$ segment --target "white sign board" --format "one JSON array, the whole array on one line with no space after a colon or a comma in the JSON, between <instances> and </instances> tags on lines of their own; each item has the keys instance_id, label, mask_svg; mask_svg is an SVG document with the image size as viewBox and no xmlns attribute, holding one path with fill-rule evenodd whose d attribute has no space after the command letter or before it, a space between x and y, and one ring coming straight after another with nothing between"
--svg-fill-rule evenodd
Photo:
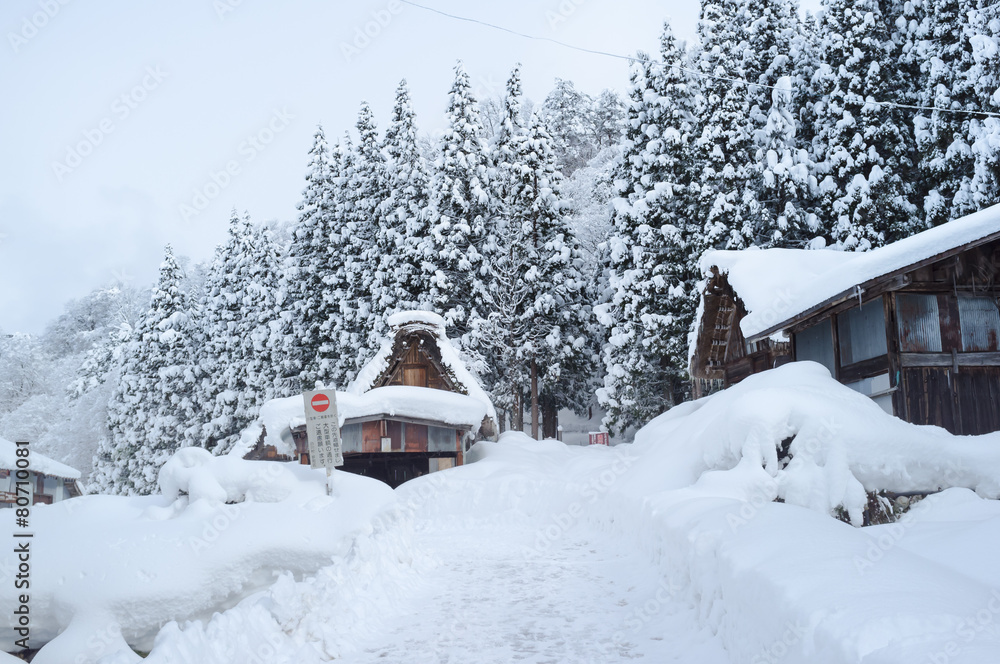
<instances>
[{"instance_id":1,"label":"white sign board","mask_svg":"<svg viewBox=\"0 0 1000 664\"><path fill-rule=\"evenodd\" d=\"M344 465L335 390L322 390L303 393L310 464L311 468L326 468L329 474L333 467Z\"/></svg>"}]
</instances>

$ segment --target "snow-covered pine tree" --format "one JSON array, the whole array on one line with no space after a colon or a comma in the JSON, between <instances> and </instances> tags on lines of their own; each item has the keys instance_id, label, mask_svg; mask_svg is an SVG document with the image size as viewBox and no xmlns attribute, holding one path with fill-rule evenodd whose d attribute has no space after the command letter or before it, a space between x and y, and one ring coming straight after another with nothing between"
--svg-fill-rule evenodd
<instances>
[{"instance_id":1,"label":"snow-covered pine tree","mask_svg":"<svg viewBox=\"0 0 1000 664\"><path fill-rule=\"evenodd\" d=\"M918 102L920 106L952 110L976 110L976 102L972 82L962 75L974 66L972 51L970 13L975 11L976 0L924 0L919 3L921 17L910 57L918 61L922 74ZM919 155L919 177L926 193L923 199L924 218L928 226L938 225L951 219L956 210L956 196L964 184L970 182L974 171L974 158L967 140L970 116L966 114L921 110L914 119L914 132ZM973 211L959 203L960 214Z\"/></svg>"},{"instance_id":2,"label":"snow-covered pine tree","mask_svg":"<svg viewBox=\"0 0 1000 664\"><path fill-rule=\"evenodd\" d=\"M383 154L374 116L369 105L363 101L356 124L359 140L351 162L354 167L344 172L341 195L345 201L345 216L339 219L346 242L344 250L345 292L340 302L341 314L339 345L341 353L345 353L354 359L354 366L347 376L336 378L334 385L344 387L378 347L377 341L384 332L385 311L377 306L376 294L373 290L382 277L378 273L383 264L383 256L377 240L380 227L385 224L379 215L387 195L385 158Z\"/></svg>"},{"instance_id":3,"label":"snow-covered pine tree","mask_svg":"<svg viewBox=\"0 0 1000 664\"><path fill-rule=\"evenodd\" d=\"M697 208L700 199L695 89L684 67L684 54L666 24L661 42L662 65L644 57L633 67L628 129L621 166L615 179L619 184L619 198L615 200L615 229L610 241L610 292L607 300L597 307L598 316L609 331L603 354L606 375L597 397L607 412L604 425L616 431L644 422L683 399L687 389L687 336L696 307L698 273L696 264L705 244Z\"/></svg>"},{"instance_id":4,"label":"snow-covered pine tree","mask_svg":"<svg viewBox=\"0 0 1000 664\"><path fill-rule=\"evenodd\" d=\"M460 62L456 66L446 114L447 125L442 138L429 187L430 199L427 222L434 244L427 268L431 276L431 297L434 309L445 317L450 329L458 336L464 336L472 329L474 321L481 316L478 305L489 294L491 277L490 258L496 247L493 225L496 205L491 198L489 180L489 157L478 115L478 107L468 75Z\"/></svg>"},{"instance_id":5,"label":"snow-covered pine tree","mask_svg":"<svg viewBox=\"0 0 1000 664\"><path fill-rule=\"evenodd\" d=\"M227 453L239 439L240 433L258 416L260 405L277 396L280 384L275 368L275 354L271 344L276 309L274 299L277 288L277 254L265 229L254 227L247 215L242 218L233 210L226 242L218 248L205 287L200 308L201 331L204 339L198 352L199 364L205 375L200 386L197 404L203 411L199 444L218 454Z\"/></svg>"},{"instance_id":6,"label":"snow-covered pine tree","mask_svg":"<svg viewBox=\"0 0 1000 664\"><path fill-rule=\"evenodd\" d=\"M357 199L351 192L352 183L357 181L357 151L349 135L346 131L342 141L335 146L331 155L331 222L325 245L325 270L322 275L323 301L325 318L319 329L321 342L318 354L318 370L307 385L311 388L317 380L328 386L343 387L352 379L357 367L357 354L362 343L361 334L354 325L357 319L350 300L352 284L348 277L347 258L359 243L351 237L351 229L356 220L355 206Z\"/></svg>"},{"instance_id":7,"label":"snow-covered pine tree","mask_svg":"<svg viewBox=\"0 0 1000 664\"><path fill-rule=\"evenodd\" d=\"M811 237L808 227L812 188L809 183L815 179L812 162L797 141L797 129L795 83L801 88L803 81L794 81L793 75L803 70L798 60L808 57L796 6L791 0L752 0L746 4L748 13L753 18L746 27L747 45L743 52L741 68L748 80L758 84L747 86L751 101L750 117L755 149L750 186L754 189L757 202L757 218L752 225L752 243L759 246L800 246Z\"/></svg>"},{"instance_id":8,"label":"snow-covered pine tree","mask_svg":"<svg viewBox=\"0 0 1000 664\"><path fill-rule=\"evenodd\" d=\"M156 491L158 471L165 461L190 438L192 429L197 427L197 411L193 397L198 378L198 368L192 364L192 337L195 326L190 314L189 302L179 287L184 276L168 244L149 309L138 322L131 339L123 350L120 379L109 404L108 427L112 437L99 448L95 466L94 484L101 493L148 494Z\"/></svg>"},{"instance_id":9,"label":"snow-covered pine tree","mask_svg":"<svg viewBox=\"0 0 1000 664\"><path fill-rule=\"evenodd\" d=\"M825 0L820 25L825 37L823 51L826 60L824 97L817 135L823 161L818 211L828 215L825 225L834 240L851 250L864 250L911 235L922 226L913 198L912 170L915 153L909 122L901 111L876 101L907 101L906 92L911 84L895 65L898 50L890 32L891 16L886 14L877 0Z\"/></svg>"},{"instance_id":10,"label":"snow-covered pine tree","mask_svg":"<svg viewBox=\"0 0 1000 664\"><path fill-rule=\"evenodd\" d=\"M505 425L508 414L514 430L523 430L523 416L530 379L530 348L537 329L527 317L533 290L524 278L531 267L532 252L527 250L526 224L522 217L523 209L518 198L527 166L522 161L527 151L528 137L523 115L520 65L516 65L506 84L506 94L498 103L499 110L494 122L490 159L492 166L488 180L498 211L493 224L497 240L497 249L491 260L491 275L493 286L488 292L480 316L473 321L469 336L471 342L490 370L483 378ZM536 410L538 389L534 393Z\"/></svg>"},{"instance_id":11,"label":"snow-covered pine tree","mask_svg":"<svg viewBox=\"0 0 1000 664\"><path fill-rule=\"evenodd\" d=\"M813 216L809 211L812 195L817 187L813 164L806 149L799 147L796 140L793 85L791 76L782 76L775 81L771 91L772 102L763 127L758 130L756 140L758 145L757 162L760 172L758 197L761 203L761 212L755 235L755 244L764 247L787 246L801 246L812 238Z\"/></svg>"},{"instance_id":12,"label":"snow-covered pine tree","mask_svg":"<svg viewBox=\"0 0 1000 664\"><path fill-rule=\"evenodd\" d=\"M515 67L507 83L503 115L492 150L493 169L490 180L500 210L495 227L500 243L491 265L496 285L490 292L488 315L472 334L483 349L493 373L487 379L502 409L511 412L514 429L520 427L525 390L533 407L533 433L537 433L539 405L546 405L544 435L555 437L558 409L570 406L581 412L589 404L595 363L594 343L587 335L590 314L589 297L582 274L581 252L564 214L560 190L562 177L558 170L552 140L537 114L532 114L526 125L523 111L520 66Z\"/></svg>"},{"instance_id":13,"label":"snow-covered pine tree","mask_svg":"<svg viewBox=\"0 0 1000 664\"><path fill-rule=\"evenodd\" d=\"M969 119L967 144L971 147L974 163L972 178L963 182L956 198L955 216L959 216L1000 202L1000 120L996 117L973 116ZM1000 22L996 18L995 7L984 3L979 3L974 11L970 12L972 52L973 65L962 73L958 83L960 90L971 85L976 110L995 113L1000 111L1000 100L996 93L1000 88Z\"/></svg>"},{"instance_id":14,"label":"snow-covered pine tree","mask_svg":"<svg viewBox=\"0 0 1000 664\"><path fill-rule=\"evenodd\" d=\"M706 0L702 4L698 28L701 46L697 67L704 74L698 112L701 128L698 144L702 166L701 185L701 214L707 246L712 247L742 249L752 244L756 234L754 226L760 213L755 189L751 186L755 179L752 111L754 107L754 95L745 82L745 78L756 79L760 66L756 60L757 54L749 54L748 27L751 23L747 6L738 0Z\"/></svg>"},{"instance_id":15,"label":"snow-covered pine tree","mask_svg":"<svg viewBox=\"0 0 1000 664\"><path fill-rule=\"evenodd\" d=\"M624 135L625 129L626 107L623 101L614 91L606 89L593 101L593 109L594 137L596 145L598 151L619 145Z\"/></svg>"},{"instance_id":16,"label":"snow-covered pine tree","mask_svg":"<svg viewBox=\"0 0 1000 664\"><path fill-rule=\"evenodd\" d=\"M595 107L595 100L585 93L578 91L572 81L556 78L554 88L548 95L539 109L540 117L551 130L553 136L559 168L565 174L571 174L578 168L586 164L597 153L597 145L600 138L595 131L595 124L599 121L602 125L606 118L597 119L594 115Z\"/></svg>"},{"instance_id":17,"label":"snow-covered pine tree","mask_svg":"<svg viewBox=\"0 0 1000 664\"><path fill-rule=\"evenodd\" d=\"M398 85L392 117L386 131L383 148L387 160L385 165L386 195L378 211L380 225L375 239L376 253L379 257L379 278L373 292L373 306L375 310L389 314L408 309L422 309L429 306L429 277L424 272L424 264L430 248L426 220L428 197L429 168L418 146L415 117L405 79Z\"/></svg>"},{"instance_id":18,"label":"snow-covered pine tree","mask_svg":"<svg viewBox=\"0 0 1000 664\"><path fill-rule=\"evenodd\" d=\"M591 324L593 294L584 278L582 252L564 213L565 206L561 196L562 176L558 169L551 136L537 114L531 114L522 153L517 162L521 167L513 201L512 219L520 224L528 241L525 246L529 249L529 268L524 278L528 285L529 296L526 317L533 329L532 345L527 350L536 368L544 438L557 437L558 411L567 407L582 415L591 404L599 353Z\"/></svg>"},{"instance_id":19,"label":"snow-covered pine tree","mask_svg":"<svg viewBox=\"0 0 1000 664\"><path fill-rule=\"evenodd\" d=\"M331 270L329 247L330 236L334 231L334 178L337 174L333 169L339 165L332 162L323 128L318 126L310 152L302 198L298 208L299 212L285 258L276 305L278 312L274 345L280 350L276 358L280 375L288 379L290 391L297 391L302 387L312 387L318 377L320 348L323 340L320 328L330 317L332 311L330 302L324 298L325 285L324 279Z\"/></svg>"}]
</instances>

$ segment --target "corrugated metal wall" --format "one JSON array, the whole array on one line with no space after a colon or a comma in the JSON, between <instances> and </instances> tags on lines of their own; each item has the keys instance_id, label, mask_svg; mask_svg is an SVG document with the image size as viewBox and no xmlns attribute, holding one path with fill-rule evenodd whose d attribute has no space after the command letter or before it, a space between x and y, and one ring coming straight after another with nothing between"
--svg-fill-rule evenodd
<instances>
[{"instance_id":1,"label":"corrugated metal wall","mask_svg":"<svg viewBox=\"0 0 1000 664\"><path fill-rule=\"evenodd\" d=\"M884 310L882 298L877 298L845 312L837 317L841 362L841 367L887 354L887 347Z\"/></svg>"},{"instance_id":2,"label":"corrugated metal wall","mask_svg":"<svg viewBox=\"0 0 1000 664\"><path fill-rule=\"evenodd\" d=\"M988 296L977 296L961 294L958 298L958 306L963 352L990 351L998 351L998 339L1000 339L1000 311L997 306L996 300Z\"/></svg>"},{"instance_id":3,"label":"corrugated metal wall","mask_svg":"<svg viewBox=\"0 0 1000 664\"><path fill-rule=\"evenodd\" d=\"M835 363L831 321L827 319L795 334L795 361L811 360L819 363L828 368L832 376L836 375L834 363Z\"/></svg>"},{"instance_id":4,"label":"corrugated metal wall","mask_svg":"<svg viewBox=\"0 0 1000 664\"><path fill-rule=\"evenodd\" d=\"M938 295L922 293L898 293L896 297L900 352L941 352L942 348Z\"/></svg>"}]
</instances>

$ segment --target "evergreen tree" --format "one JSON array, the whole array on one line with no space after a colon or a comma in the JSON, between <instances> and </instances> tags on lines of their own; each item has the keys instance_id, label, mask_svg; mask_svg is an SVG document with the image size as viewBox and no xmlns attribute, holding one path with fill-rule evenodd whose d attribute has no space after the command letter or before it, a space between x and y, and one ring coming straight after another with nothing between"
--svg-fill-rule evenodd
<instances>
[{"instance_id":1,"label":"evergreen tree","mask_svg":"<svg viewBox=\"0 0 1000 664\"><path fill-rule=\"evenodd\" d=\"M274 295L277 290L277 254L266 231L254 227L247 216L241 218L233 211L227 241L219 247L209 273L200 309L201 328L204 340L199 349L199 365L206 374L199 391L198 406L203 408L201 439L199 443L217 454L228 452L239 439L241 432L258 417L260 405L281 393L281 382L275 374L276 354L271 344L275 313Z\"/></svg>"},{"instance_id":2,"label":"evergreen tree","mask_svg":"<svg viewBox=\"0 0 1000 664\"><path fill-rule=\"evenodd\" d=\"M667 25L661 41L662 65L643 58L633 68L628 130L622 163L616 181L621 183L614 216L615 230L609 241L610 292L607 301L598 306L598 316L608 329L608 341L604 349L605 380L597 396L607 412L605 426L619 430L643 422L682 400L687 392L687 336L697 303L698 259L707 244L696 211L703 194L699 186L700 170L694 86L683 69L684 55Z\"/></svg>"},{"instance_id":3,"label":"evergreen tree","mask_svg":"<svg viewBox=\"0 0 1000 664\"><path fill-rule=\"evenodd\" d=\"M588 95L577 90L572 81L556 78L555 87L547 96L539 111L541 118L553 133L554 144L559 167L562 173L570 174L587 163L597 153L597 145L601 138L595 130L595 124L603 125L609 120L614 123L613 118L606 117L608 113L614 114L613 104L601 110L602 118L595 118L595 101ZM605 134L607 130L602 126L601 135ZM606 104L611 102L610 98L604 100Z\"/></svg>"},{"instance_id":4,"label":"evergreen tree","mask_svg":"<svg viewBox=\"0 0 1000 664\"><path fill-rule=\"evenodd\" d=\"M756 234L755 226L760 210L753 184L754 178L753 112L755 95L746 82L746 78L755 79L760 66L756 61L748 66L748 58L756 59L759 54L748 54L750 49L747 28L750 22L746 6L737 0L706 0L702 5L698 28L702 49L696 66L703 74L701 103L698 112L701 123L701 134L698 141L702 166L701 185L701 206L705 238L709 247L741 249L751 245Z\"/></svg>"},{"instance_id":5,"label":"evergreen tree","mask_svg":"<svg viewBox=\"0 0 1000 664\"><path fill-rule=\"evenodd\" d=\"M797 124L793 113L794 103L791 78L786 76L776 80L772 94L772 105L766 117L765 124L757 133L758 152L757 160L760 170L760 185L761 216L756 228L754 243L759 246L799 246L811 238L812 216L807 210L816 186L812 163L806 150L798 147L796 140Z\"/></svg>"},{"instance_id":6,"label":"evergreen tree","mask_svg":"<svg viewBox=\"0 0 1000 664\"><path fill-rule=\"evenodd\" d=\"M522 110L522 86L518 64L509 77L494 131L494 141L490 148L492 168L489 179L491 197L496 201L498 212L493 223L498 245L491 261L491 277L494 287L489 289L480 317L474 320L469 335L490 371L483 378L500 413L510 413L513 429L522 430L525 397L529 390L532 340L539 330L526 315L534 292L524 278L531 267L531 253L527 249L525 210L521 198L527 165L523 161L527 152L528 137ZM537 388L532 396L537 410Z\"/></svg>"},{"instance_id":7,"label":"evergreen tree","mask_svg":"<svg viewBox=\"0 0 1000 664\"><path fill-rule=\"evenodd\" d=\"M798 246L810 239L809 224L814 165L798 140L797 101L794 94L793 76L804 71L799 61L808 58L807 44L803 38L797 8L792 0L753 0L747 3L747 12L751 19L746 29L747 45L743 51L741 69L752 84L747 89L751 99L750 119L755 150L749 170L756 203L757 216L747 230L752 244L759 246Z\"/></svg>"},{"instance_id":8,"label":"evergreen tree","mask_svg":"<svg viewBox=\"0 0 1000 664\"><path fill-rule=\"evenodd\" d=\"M988 117L980 115L969 118L967 143L971 148L973 159L973 172L971 178L964 180L955 199L955 216L965 214L1000 202L1000 120L996 117ZM996 19L993 7L981 2L969 13L972 48L972 65L960 75L959 89L971 88L977 110L993 113L1000 111L1000 98L995 94L1000 87L1000 25Z\"/></svg>"},{"instance_id":9,"label":"evergreen tree","mask_svg":"<svg viewBox=\"0 0 1000 664\"><path fill-rule=\"evenodd\" d=\"M131 339L123 350L120 380L109 404L108 423L111 438L99 448L94 481L99 492L134 495L151 493L156 490L158 470L174 452L197 434L197 411L193 396L198 378L197 368L192 363L192 338L195 327L190 315L189 302L179 287L183 276L171 249L167 246L157 285L154 289L149 309L139 321Z\"/></svg>"},{"instance_id":10,"label":"evergreen tree","mask_svg":"<svg viewBox=\"0 0 1000 664\"><path fill-rule=\"evenodd\" d=\"M520 428L526 389L533 408L533 431L536 435L540 404L546 406L545 435L554 437L558 409L569 406L582 411L589 402L594 364L593 344L587 335L590 310L582 269L581 252L566 219L560 191L562 177L557 168L552 139L537 115L532 113L527 125L523 116L520 66L514 69L508 81L503 115L492 150L493 169L490 180L499 211L495 227L499 245L491 263L494 286L490 291L487 316L479 322L472 337L482 346L492 373L487 377L501 409L512 412L514 428Z\"/></svg>"},{"instance_id":11,"label":"evergreen tree","mask_svg":"<svg viewBox=\"0 0 1000 664\"><path fill-rule=\"evenodd\" d=\"M925 0L920 4L922 15L911 57L917 60L923 75L918 102L920 106L954 110L976 110L976 103L972 82L962 75L973 68L970 15L975 5L974 0ZM915 139L919 154L919 173L924 189L923 209L927 225L938 225L952 218L955 213L956 197L964 183L970 182L974 171L974 158L967 140L971 116L965 114L922 110L914 118ZM960 214L973 211L960 204Z\"/></svg>"},{"instance_id":12,"label":"evergreen tree","mask_svg":"<svg viewBox=\"0 0 1000 664\"><path fill-rule=\"evenodd\" d=\"M606 89L594 100L593 107L594 139L598 150L617 146L623 138L625 130L626 106L619 96L615 92ZM553 148L558 156L558 143L553 136Z\"/></svg>"},{"instance_id":13,"label":"evergreen tree","mask_svg":"<svg viewBox=\"0 0 1000 664\"><path fill-rule=\"evenodd\" d=\"M818 209L827 214L826 224L832 238L848 249L863 250L905 237L918 230L916 207L912 202L913 143L905 116L900 110L875 101L908 98L898 91L906 89L894 60L898 52L889 29L891 19L876 0L827 0L821 26L826 36L823 49L827 62L823 108L817 139L821 146L824 172Z\"/></svg>"},{"instance_id":14,"label":"evergreen tree","mask_svg":"<svg viewBox=\"0 0 1000 664\"><path fill-rule=\"evenodd\" d=\"M590 326L592 293L584 280L582 252L565 216L561 192L562 176L558 169L551 138L540 118L532 113L520 158L516 162L522 166L513 193L512 218L526 236L530 267L524 276L529 294L526 318L534 328L532 343L527 350L534 365L544 426L543 437L554 438L557 434L557 414L560 409L569 408L582 415L590 404L594 388L593 377L599 360Z\"/></svg>"},{"instance_id":15,"label":"evergreen tree","mask_svg":"<svg viewBox=\"0 0 1000 664\"><path fill-rule=\"evenodd\" d=\"M341 194L345 200L344 216L339 221L345 241L344 259L345 283L346 289L340 303L340 350L354 358L354 366L341 384L339 376L335 385L344 386L379 347L379 340L384 332L385 311L375 299L377 283L384 280L380 272L384 259L377 239L384 222L380 215L387 197L385 157L382 153L374 116L368 104L362 103L356 126L359 138L350 168L345 171Z\"/></svg>"},{"instance_id":16,"label":"evergreen tree","mask_svg":"<svg viewBox=\"0 0 1000 664\"><path fill-rule=\"evenodd\" d=\"M490 257L495 250L496 242L493 228L495 207L490 194L488 153L478 115L478 107L468 76L460 62L455 68L456 76L450 94L446 116L447 127L443 135L430 184L430 201L427 224L434 243L427 269L431 276L431 298L435 309L444 316L450 328L460 336L465 336L474 326L474 321L483 315L476 306L489 295L491 278Z\"/></svg>"},{"instance_id":17,"label":"evergreen tree","mask_svg":"<svg viewBox=\"0 0 1000 664\"><path fill-rule=\"evenodd\" d=\"M418 146L416 126L408 89L404 79L398 87L392 117L386 132L383 148L386 158L386 193L378 212L380 223L375 240L379 263L378 278L373 296L374 310L389 314L408 309L421 309L429 306L429 278L423 270L429 250L426 211L428 204L428 166Z\"/></svg>"},{"instance_id":18,"label":"evergreen tree","mask_svg":"<svg viewBox=\"0 0 1000 664\"><path fill-rule=\"evenodd\" d=\"M277 358L280 374L288 380L291 391L312 386L318 378L320 349L322 344L321 326L331 317L332 303L324 297L326 277L331 270L329 244L334 229L334 179L338 173L334 169L338 164L331 157L322 127L318 127L310 150L303 196L298 208L299 213L288 248L276 304L280 313L277 320L275 345L280 349Z\"/></svg>"},{"instance_id":19,"label":"evergreen tree","mask_svg":"<svg viewBox=\"0 0 1000 664\"><path fill-rule=\"evenodd\" d=\"M357 357L367 333L356 326L358 313L352 298L352 290L363 275L360 270L349 276L349 259L353 268L360 267L356 257L349 257L350 252L357 250L362 241L351 237L353 230L357 227L358 219L355 207L358 198L351 189L358 181L357 168L358 154L349 135L345 132L342 142L336 145L331 156L331 223L324 247L325 268L322 273L324 310L325 318L319 329L321 341L317 359L318 368L309 386L318 381L328 386L343 387L352 379L357 367Z\"/></svg>"}]
</instances>

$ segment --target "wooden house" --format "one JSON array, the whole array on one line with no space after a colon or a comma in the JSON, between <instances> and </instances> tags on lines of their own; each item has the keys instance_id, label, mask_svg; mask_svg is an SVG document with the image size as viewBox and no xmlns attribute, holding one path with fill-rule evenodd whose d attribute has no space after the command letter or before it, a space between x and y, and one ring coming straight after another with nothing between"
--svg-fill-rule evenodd
<instances>
[{"instance_id":1,"label":"wooden house","mask_svg":"<svg viewBox=\"0 0 1000 664\"><path fill-rule=\"evenodd\" d=\"M82 494L78 481L82 474L77 470L29 449L28 468L19 468L18 463L17 444L0 438L0 508L16 506L18 495L27 498L30 504L50 504Z\"/></svg>"},{"instance_id":2,"label":"wooden house","mask_svg":"<svg viewBox=\"0 0 1000 664\"><path fill-rule=\"evenodd\" d=\"M444 320L433 313L418 311L393 315L388 320L392 336L346 390L336 392L345 464L341 470L379 478L394 487L414 477L462 464L467 450L475 440L493 438L496 434L496 415L493 405L475 378L464 365L447 337ZM309 462L302 397L273 400L262 407L262 435L255 446L245 457Z\"/></svg>"},{"instance_id":3,"label":"wooden house","mask_svg":"<svg viewBox=\"0 0 1000 664\"><path fill-rule=\"evenodd\" d=\"M1000 205L865 253L781 249L707 252L701 262L707 279L690 345L690 372L696 379L717 380L728 386L749 375L792 361L813 360L827 367L834 378L877 401L884 410L912 423L939 425L956 434L979 434L1000 430L1000 226Z\"/></svg>"}]
</instances>

